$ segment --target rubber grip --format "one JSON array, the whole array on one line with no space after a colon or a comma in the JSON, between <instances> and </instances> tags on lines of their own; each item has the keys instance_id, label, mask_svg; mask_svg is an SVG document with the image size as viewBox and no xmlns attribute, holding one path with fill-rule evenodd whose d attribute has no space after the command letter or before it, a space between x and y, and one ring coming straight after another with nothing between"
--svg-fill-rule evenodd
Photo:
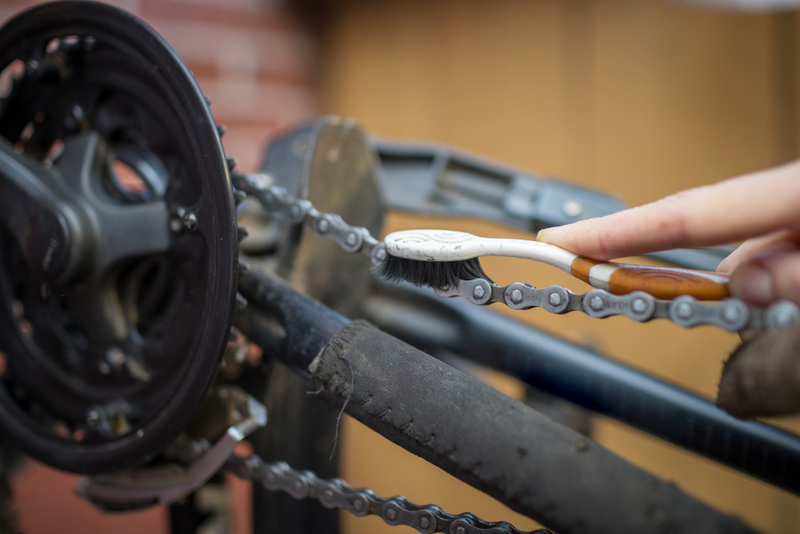
<instances>
[{"instance_id":1,"label":"rubber grip","mask_svg":"<svg viewBox=\"0 0 800 534\"><path fill-rule=\"evenodd\" d=\"M604 289L614 294L621 295L637 291L644 291L660 299L671 299L683 295L689 295L700 300L719 300L730 296L727 274L676 268L624 264L579 257L572 261L572 275L596 288Z\"/></svg>"}]
</instances>

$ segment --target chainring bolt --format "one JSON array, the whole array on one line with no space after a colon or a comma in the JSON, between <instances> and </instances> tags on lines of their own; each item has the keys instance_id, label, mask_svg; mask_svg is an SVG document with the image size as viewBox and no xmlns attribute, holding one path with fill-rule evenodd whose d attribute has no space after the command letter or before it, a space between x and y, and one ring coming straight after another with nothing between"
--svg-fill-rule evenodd
<instances>
[{"instance_id":1,"label":"chainring bolt","mask_svg":"<svg viewBox=\"0 0 800 534\"><path fill-rule=\"evenodd\" d=\"M516 289L514 290L513 290L511 294L511 298L512 302L518 304L522 301L523 297L522 293L520 290Z\"/></svg>"},{"instance_id":2,"label":"chainring bolt","mask_svg":"<svg viewBox=\"0 0 800 534\"><path fill-rule=\"evenodd\" d=\"M550 294L548 298L548 302L553 306L559 306L562 302L562 296L559 294L554 292Z\"/></svg>"}]
</instances>

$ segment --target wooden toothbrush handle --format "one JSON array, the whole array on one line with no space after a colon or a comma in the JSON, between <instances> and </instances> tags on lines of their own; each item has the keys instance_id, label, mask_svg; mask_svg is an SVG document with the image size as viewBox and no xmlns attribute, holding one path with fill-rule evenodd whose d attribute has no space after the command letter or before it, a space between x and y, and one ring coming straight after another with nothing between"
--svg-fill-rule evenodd
<instances>
[{"instance_id":1,"label":"wooden toothbrush handle","mask_svg":"<svg viewBox=\"0 0 800 534\"><path fill-rule=\"evenodd\" d=\"M621 264L612 262L595 260L579 256L572 263L572 275L597 288L605 289L614 294L622 295L636 291L644 291L660 299L670 299L683 295L689 295L701 300L718 300L730 296L728 285L728 275L687 269Z\"/></svg>"}]
</instances>

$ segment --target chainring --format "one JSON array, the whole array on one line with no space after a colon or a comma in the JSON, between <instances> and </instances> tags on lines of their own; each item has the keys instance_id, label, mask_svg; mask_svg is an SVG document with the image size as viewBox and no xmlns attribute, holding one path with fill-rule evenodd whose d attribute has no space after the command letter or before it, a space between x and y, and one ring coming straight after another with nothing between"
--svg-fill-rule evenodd
<instances>
[{"instance_id":1,"label":"chainring","mask_svg":"<svg viewBox=\"0 0 800 534\"><path fill-rule=\"evenodd\" d=\"M0 86L7 86L0 104L0 135L33 160L58 169L60 147L81 136L94 135L108 155L108 170L98 187L107 206L164 202L169 210L169 249L163 254L132 258L93 275L108 294L102 301L127 333L113 345L100 341L89 320L79 320L81 300L74 298L85 279L60 285L45 283L25 265L15 241L3 234L0 255L0 348L8 364L0 367L0 432L26 453L56 468L86 474L108 472L139 465L157 455L186 426L216 373L228 337L236 293L238 246L235 207L228 166L215 123L202 93L181 59L157 33L136 17L108 5L84 2L65 2L36 7L12 19L0 31Z\"/></svg>"}]
</instances>

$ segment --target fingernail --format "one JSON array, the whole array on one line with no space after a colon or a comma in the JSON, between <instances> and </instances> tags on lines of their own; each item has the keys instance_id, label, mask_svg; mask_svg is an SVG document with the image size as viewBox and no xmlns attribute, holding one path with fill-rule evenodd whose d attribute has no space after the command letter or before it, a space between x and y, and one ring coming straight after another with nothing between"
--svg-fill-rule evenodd
<instances>
[{"instance_id":1,"label":"fingernail","mask_svg":"<svg viewBox=\"0 0 800 534\"><path fill-rule=\"evenodd\" d=\"M543 241L544 239L544 237L548 231L548 229L545 229L541 230L537 233L536 238L537 241Z\"/></svg>"},{"instance_id":2,"label":"fingernail","mask_svg":"<svg viewBox=\"0 0 800 534\"><path fill-rule=\"evenodd\" d=\"M750 263L741 266L735 270L730 279L730 289L732 294L752 304L759 305L765 305L770 303L774 300L773 283L771 273L766 269L758 264Z\"/></svg>"}]
</instances>

